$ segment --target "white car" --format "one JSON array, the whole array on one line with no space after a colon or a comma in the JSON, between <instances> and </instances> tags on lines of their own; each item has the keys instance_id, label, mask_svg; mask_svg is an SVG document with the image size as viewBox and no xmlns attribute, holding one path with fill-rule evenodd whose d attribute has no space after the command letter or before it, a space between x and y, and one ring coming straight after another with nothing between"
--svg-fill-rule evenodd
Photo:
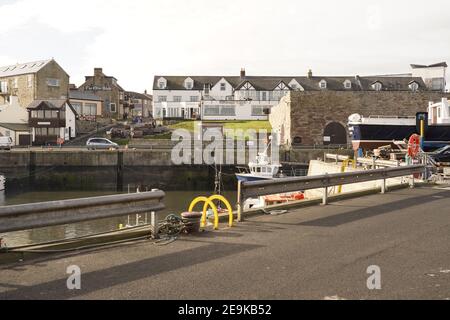
<instances>
[{"instance_id":1,"label":"white car","mask_svg":"<svg viewBox=\"0 0 450 320\"><path fill-rule=\"evenodd\" d=\"M12 138L7 136L0 136L0 150L10 150L13 143Z\"/></svg>"},{"instance_id":2,"label":"white car","mask_svg":"<svg viewBox=\"0 0 450 320\"><path fill-rule=\"evenodd\" d=\"M86 145L88 150L105 149L115 149L115 150L119 149L119 145L118 144L113 142L108 139L104 138L91 138L87 141Z\"/></svg>"}]
</instances>

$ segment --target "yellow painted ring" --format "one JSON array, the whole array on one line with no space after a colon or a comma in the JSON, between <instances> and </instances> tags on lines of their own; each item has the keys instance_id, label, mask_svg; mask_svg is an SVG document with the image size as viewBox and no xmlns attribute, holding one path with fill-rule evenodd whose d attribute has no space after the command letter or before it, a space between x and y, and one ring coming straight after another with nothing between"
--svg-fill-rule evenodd
<instances>
[{"instance_id":1,"label":"yellow painted ring","mask_svg":"<svg viewBox=\"0 0 450 320\"><path fill-rule=\"evenodd\" d=\"M219 200L224 203L227 208L229 215L229 227L232 227L233 225L233 211L231 206L228 200L224 197L220 195L213 195L208 198L211 202L214 200ZM205 202L204 208L204 212L208 207L208 203Z\"/></svg>"},{"instance_id":2,"label":"yellow painted ring","mask_svg":"<svg viewBox=\"0 0 450 320\"><path fill-rule=\"evenodd\" d=\"M217 208L213 202L206 197L201 196L194 199L191 203L188 210L191 213L194 208L197 203L202 202L206 203L203 209L201 221L201 227L205 227L206 223L206 211L209 205L213 210L215 218L214 221L214 229L216 230L218 229L219 219Z\"/></svg>"}]
</instances>

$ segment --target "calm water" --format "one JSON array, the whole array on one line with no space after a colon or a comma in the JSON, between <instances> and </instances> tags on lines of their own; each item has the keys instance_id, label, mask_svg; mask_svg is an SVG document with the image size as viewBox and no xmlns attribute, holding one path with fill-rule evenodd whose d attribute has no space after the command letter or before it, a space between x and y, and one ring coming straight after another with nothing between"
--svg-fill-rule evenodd
<instances>
[{"instance_id":1,"label":"calm water","mask_svg":"<svg viewBox=\"0 0 450 320\"><path fill-rule=\"evenodd\" d=\"M23 231L0 235L9 247L27 244L38 243L70 238L108 231L117 230L120 224L125 225L136 225L136 215L130 215L130 216L111 218L74 224ZM0 192L0 206L49 201L90 197L115 194L113 192L72 191L68 192L31 192L12 195L5 195ZM173 213L178 214L187 210L190 203L195 197L202 195L210 195L212 191L168 191L164 200L166 207L164 211L160 212L159 216L162 220L168 214ZM236 191L223 192L225 197L229 200L234 208L236 199ZM146 215L142 215L138 218L140 223L144 223L146 219ZM150 217L147 217L149 222Z\"/></svg>"}]
</instances>

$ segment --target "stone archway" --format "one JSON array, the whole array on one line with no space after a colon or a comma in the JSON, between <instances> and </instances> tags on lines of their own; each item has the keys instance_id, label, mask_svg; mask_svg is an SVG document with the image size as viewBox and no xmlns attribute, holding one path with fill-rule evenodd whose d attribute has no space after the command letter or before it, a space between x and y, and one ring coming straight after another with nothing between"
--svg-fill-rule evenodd
<instances>
[{"instance_id":1,"label":"stone archway","mask_svg":"<svg viewBox=\"0 0 450 320\"><path fill-rule=\"evenodd\" d=\"M332 122L328 124L327 124L324 130L323 139L323 144L326 145L343 145L347 144L347 132L345 128L341 123L337 122Z\"/></svg>"}]
</instances>

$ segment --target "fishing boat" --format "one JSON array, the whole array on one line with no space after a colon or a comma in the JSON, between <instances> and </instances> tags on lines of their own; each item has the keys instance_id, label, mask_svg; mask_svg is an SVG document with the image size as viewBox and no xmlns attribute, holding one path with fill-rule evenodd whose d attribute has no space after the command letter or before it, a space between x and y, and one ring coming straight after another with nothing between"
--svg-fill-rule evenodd
<instances>
[{"instance_id":1,"label":"fishing boat","mask_svg":"<svg viewBox=\"0 0 450 320\"><path fill-rule=\"evenodd\" d=\"M263 152L257 154L255 161L249 161L248 167L236 167L240 171L235 174L238 181L253 181L268 180L285 177L285 176L280 169L282 165L278 163L273 163L271 158L268 155L268 150L272 143L271 140Z\"/></svg>"},{"instance_id":2,"label":"fishing boat","mask_svg":"<svg viewBox=\"0 0 450 320\"><path fill-rule=\"evenodd\" d=\"M246 182L249 181L257 181L279 179L287 178L288 176L281 171L282 165L276 162L272 162L272 160L268 155L268 150L271 145L271 141L264 151L256 156L255 161L250 161L247 168L238 167L239 172L235 174L238 181ZM279 194L263 196L256 198L249 198L244 201L244 211L253 208L263 208L269 205L284 203L292 201L304 200L304 195L302 191L294 192Z\"/></svg>"},{"instance_id":3,"label":"fishing boat","mask_svg":"<svg viewBox=\"0 0 450 320\"><path fill-rule=\"evenodd\" d=\"M393 116L374 116L364 117L359 114L352 114L348 119L348 127L352 140L353 150L361 149L368 150L391 144L395 148L394 141L399 141L410 138L414 134L423 134L422 148L426 151L428 151L450 144L450 111L448 99L444 98L438 103L430 102L428 108L427 112L419 112L414 116L407 117Z\"/></svg>"}]
</instances>

